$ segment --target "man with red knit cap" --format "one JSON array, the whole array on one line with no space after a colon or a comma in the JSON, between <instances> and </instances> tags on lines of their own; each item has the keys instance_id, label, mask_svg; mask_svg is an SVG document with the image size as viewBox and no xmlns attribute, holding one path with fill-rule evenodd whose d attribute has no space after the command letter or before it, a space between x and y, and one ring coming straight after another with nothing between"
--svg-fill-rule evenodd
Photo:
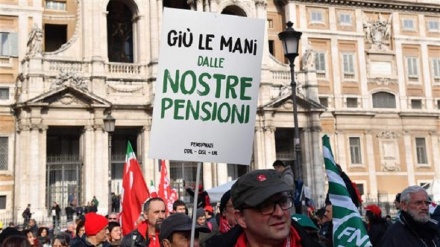
<instances>
[{"instance_id":1,"label":"man with red knit cap","mask_svg":"<svg viewBox=\"0 0 440 247\"><path fill-rule=\"evenodd\" d=\"M108 228L108 222L107 218L101 215L92 212L85 215L84 228L85 226L85 233L79 241L75 241L70 247L101 247L110 246L106 243L106 239Z\"/></svg>"}]
</instances>

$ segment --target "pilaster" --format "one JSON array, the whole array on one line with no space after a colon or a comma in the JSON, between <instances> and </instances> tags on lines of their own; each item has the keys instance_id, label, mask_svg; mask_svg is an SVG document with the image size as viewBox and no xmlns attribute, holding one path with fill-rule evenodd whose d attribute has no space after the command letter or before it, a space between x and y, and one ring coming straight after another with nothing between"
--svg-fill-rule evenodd
<instances>
[{"instance_id":1,"label":"pilaster","mask_svg":"<svg viewBox=\"0 0 440 247\"><path fill-rule=\"evenodd\" d=\"M375 195L379 194L378 193L377 181L377 177L376 173L381 171L376 171L376 162L375 158L381 154L379 154L375 155L374 150L374 149L370 147L374 147L373 135L372 135L371 131L367 131L365 134L366 144L366 155L365 160L367 164L366 164L369 176L369 189L368 194Z\"/></svg>"},{"instance_id":2,"label":"pilaster","mask_svg":"<svg viewBox=\"0 0 440 247\"><path fill-rule=\"evenodd\" d=\"M412 137L410 133L406 131L405 130L403 135L404 143L404 149L406 164L407 168L408 184L410 185L414 185L416 181L415 181L413 156L412 143Z\"/></svg>"}]
</instances>

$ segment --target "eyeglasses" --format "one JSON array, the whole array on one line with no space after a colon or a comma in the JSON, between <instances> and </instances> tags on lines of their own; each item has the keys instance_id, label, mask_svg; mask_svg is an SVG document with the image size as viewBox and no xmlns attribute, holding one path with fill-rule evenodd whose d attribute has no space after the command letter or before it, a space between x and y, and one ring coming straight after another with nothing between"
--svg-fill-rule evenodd
<instances>
[{"instance_id":1,"label":"eyeglasses","mask_svg":"<svg viewBox=\"0 0 440 247\"><path fill-rule=\"evenodd\" d=\"M275 201L273 200L268 200L260 204L255 207L254 208L258 209L262 215L269 215L273 213L275 211L276 205L279 205L283 211L291 208L292 206L293 208L293 198L291 197L283 197ZM250 208L252 207L247 207Z\"/></svg>"},{"instance_id":2,"label":"eyeglasses","mask_svg":"<svg viewBox=\"0 0 440 247\"><path fill-rule=\"evenodd\" d=\"M109 218L109 220L118 220L118 218Z\"/></svg>"}]
</instances>

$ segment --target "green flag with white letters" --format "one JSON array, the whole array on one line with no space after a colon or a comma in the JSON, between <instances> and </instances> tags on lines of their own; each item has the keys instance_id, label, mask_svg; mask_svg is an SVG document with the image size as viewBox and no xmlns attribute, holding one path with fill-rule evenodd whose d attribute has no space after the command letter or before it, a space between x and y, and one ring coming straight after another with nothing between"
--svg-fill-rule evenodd
<instances>
[{"instance_id":1,"label":"green flag with white letters","mask_svg":"<svg viewBox=\"0 0 440 247\"><path fill-rule=\"evenodd\" d=\"M368 247L372 246L360 215L358 210L351 200L349 193L343 180L336 166L330 144L328 135L324 135L322 138L323 144L323 153L326 171L327 173L329 185L329 197L333 210L333 246L338 247Z\"/></svg>"}]
</instances>

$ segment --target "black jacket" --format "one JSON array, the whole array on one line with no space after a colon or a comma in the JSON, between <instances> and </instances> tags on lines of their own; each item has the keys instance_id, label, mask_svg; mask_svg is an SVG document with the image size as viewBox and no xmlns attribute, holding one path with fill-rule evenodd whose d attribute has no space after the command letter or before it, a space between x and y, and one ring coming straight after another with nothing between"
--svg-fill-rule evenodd
<instances>
[{"instance_id":1,"label":"black jacket","mask_svg":"<svg viewBox=\"0 0 440 247\"><path fill-rule=\"evenodd\" d=\"M135 229L128 234L123 237L121 242L120 247L144 247L149 246L150 241L149 240L148 238L144 238L139 232L137 229Z\"/></svg>"},{"instance_id":2,"label":"black jacket","mask_svg":"<svg viewBox=\"0 0 440 247\"><path fill-rule=\"evenodd\" d=\"M416 222L405 212L401 210L401 213L396 223L395 223L389 227L382 240L382 247L399 247L403 246L420 247L429 247L440 246L440 234L437 221L431 220L426 223L422 223Z\"/></svg>"},{"instance_id":3,"label":"black jacket","mask_svg":"<svg viewBox=\"0 0 440 247\"><path fill-rule=\"evenodd\" d=\"M106 247L110 247L109 243L108 242L104 242L100 245L96 245L96 246L92 244L86 240L86 236L84 233L83 236L80 238L75 238L71 241L70 246L71 247Z\"/></svg>"},{"instance_id":4,"label":"black jacket","mask_svg":"<svg viewBox=\"0 0 440 247\"><path fill-rule=\"evenodd\" d=\"M209 247L234 247L239 237L243 230L238 224L226 233L222 235L216 235L209 239L205 242L204 246ZM292 224L293 228L297 231L301 239L302 247L320 247L320 245L314 241L306 231L294 220L292 220Z\"/></svg>"}]
</instances>

